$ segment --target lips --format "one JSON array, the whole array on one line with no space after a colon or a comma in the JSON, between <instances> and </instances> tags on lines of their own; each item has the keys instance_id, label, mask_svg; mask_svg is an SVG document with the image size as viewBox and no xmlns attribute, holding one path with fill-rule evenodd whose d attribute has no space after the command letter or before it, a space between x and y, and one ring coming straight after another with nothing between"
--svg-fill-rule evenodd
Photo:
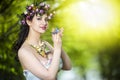
<instances>
[{"instance_id":1,"label":"lips","mask_svg":"<svg viewBox=\"0 0 120 80\"><path fill-rule=\"evenodd\" d=\"M43 30L46 30L47 27L45 26L39 27Z\"/></svg>"},{"instance_id":2,"label":"lips","mask_svg":"<svg viewBox=\"0 0 120 80\"><path fill-rule=\"evenodd\" d=\"M46 30L46 27L42 27L41 26L42 30Z\"/></svg>"}]
</instances>

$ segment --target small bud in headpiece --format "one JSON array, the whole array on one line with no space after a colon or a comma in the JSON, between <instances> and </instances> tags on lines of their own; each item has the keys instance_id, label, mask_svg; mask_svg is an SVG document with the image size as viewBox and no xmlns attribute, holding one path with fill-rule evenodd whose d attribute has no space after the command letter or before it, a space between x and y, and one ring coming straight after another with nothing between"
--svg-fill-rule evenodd
<instances>
[{"instance_id":1,"label":"small bud in headpiece","mask_svg":"<svg viewBox=\"0 0 120 80\"><path fill-rule=\"evenodd\" d=\"M51 18L51 16L48 16L49 21Z\"/></svg>"},{"instance_id":2,"label":"small bud in headpiece","mask_svg":"<svg viewBox=\"0 0 120 80\"><path fill-rule=\"evenodd\" d=\"M39 9L37 7L36 12L39 12Z\"/></svg>"},{"instance_id":3,"label":"small bud in headpiece","mask_svg":"<svg viewBox=\"0 0 120 80\"><path fill-rule=\"evenodd\" d=\"M50 8L50 6L51 5L47 4L47 7Z\"/></svg>"},{"instance_id":4,"label":"small bud in headpiece","mask_svg":"<svg viewBox=\"0 0 120 80\"><path fill-rule=\"evenodd\" d=\"M39 12L41 14L45 13L43 12L45 11L41 9Z\"/></svg>"},{"instance_id":5,"label":"small bud in headpiece","mask_svg":"<svg viewBox=\"0 0 120 80\"><path fill-rule=\"evenodd\" d=\"M27 12L26 10L24 13L25 15L29 13Z\"/></svg>"},{"instance_id":6,"label":"small bud in headpiece","mask_svg":"<svg viewBox=\"0 0 120 80\"><path fill-rule=\"evenodd\" d=\"M40 7L45 6L45 3L43 2L38 5L42 6Z\"/></svg>"},{"instance_id":7,"label":"small bud in headpiece","mask_svg":"<svg viewBox=\"0 0 120 80\"><path fill-rule=\"evenodd\" d=\"M32 11L33 15L35 12L33 9Z\"/></svg>"},{"instance_id":8,"label":"small bud in headpiece","mask_svg":"<svg viewBox=\"0 0 120 80\"><path fill-rule=\"evenodd\" d=\"M47 9L47 11L50 7L51 6L47 4L46 6L45 4L45 9Z\"/></svg>"},{"instance_id":9,"label":"small bud in headpiece","mask_svg":"<svg viewBox=\"0 0 120 80\"><path fill-rule=\"evenodd\" d=\"M30 13L30 16L33 16L33 13Z\"/></svg>"},{"instance_id":10,"label":"small bud in headpiece","mask_svg":"<svg viewBox=\"0 0 120 80\"><path fill-rule=\"evenodd\" d=\"M31 10L32 8L32 6L28 6L28 10Z\"/></svg>"},{"instance_id":11,"label":"small bud in headpiece","mask_svg":"<svg viewBox=\"0 0 120 80\"><path fill-rule=\"evenodd\" d=\"M33 5L35 4L31 4L31 7L35 6Z\"/></svg>"},{"instance_id":12,"label":"small bud in headpiece","mask_svg":"<svg viewBox=\"0 0 120 80\"><path fill-rule=\"evenodd\" d=\"M30 20L30 16L27 16L26 19Z\"/></svg>"},{"instance_id":13,"label":"small bud in headpiece","mask_svg":"<svg viewBox=\"0 0 120 80\"><path fill-rule=\"evenodd\" d=\"M23 21L22 19L21 24L25 25L26 24L24 19Z\"/></svg>"},{"instance_id":14,"label":"small bud in headpiece","mask_svg":"<svg viewBox=\"0 0 120 80\"><path fill-rule=\"evenodd\" d=\"M51 18L53 15L51 12L50 14Z\"/></svg>"}]
</instances>

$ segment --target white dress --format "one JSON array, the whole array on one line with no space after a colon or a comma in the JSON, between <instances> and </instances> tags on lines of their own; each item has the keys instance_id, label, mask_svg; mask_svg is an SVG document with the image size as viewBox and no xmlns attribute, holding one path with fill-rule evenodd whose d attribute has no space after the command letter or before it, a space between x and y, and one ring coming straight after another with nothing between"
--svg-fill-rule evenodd
<instances>
[{"instance_id":1,"label":"white dress","mask_svg":"<svg viewBox=\"0 0 120 80\"><path fill-rule=\"evenodd\" d=\"M23 70L23 75L25 76L26 80L42 80L42 79L37 77L28 70ZM51 59L49 59L47 63L48 64L43 64L45 68L47 68L48 69L51 63ZM59 71L61 69L63 65L62 59L60 59Z\"/></svg>"}]
</instances>

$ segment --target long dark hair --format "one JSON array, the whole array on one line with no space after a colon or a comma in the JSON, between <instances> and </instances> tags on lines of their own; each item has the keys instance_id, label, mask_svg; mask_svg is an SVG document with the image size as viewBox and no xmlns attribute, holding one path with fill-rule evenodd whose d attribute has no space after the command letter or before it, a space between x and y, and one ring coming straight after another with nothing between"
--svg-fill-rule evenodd
<instances>
[{"instance_id":1,"label":"long dark hair","mask_svg":"<svg viewBox=\"0 0 120 80\"><path fill-rule=\"evenodd\" d=\"M29 30L29 26L27 25L23 25L25 26L21 25L20 27L20 31L18 35L18 38L15 42L13 46L13 50L17 53L20 48L24 42L27 36L28 36Z\"/></svg>"},{"instance_id":2,"label":"long dark hair","mask_svg":"<svg viewBox=\"0 0 120 80\"><path fill-rule=\"evenodd\" d=\"M26 39L29 33L29 26L26 21L27 20L29 20L25 18L25 24L23 25L22 23L20 26L20 31L19 31L17 40L14 42L13 46L13 50L16 54L17 53L15 58L18 62L19 61L18 58L18 51ZM29 21L33 21L32 20L35 14L34 15L30 17Z\"/></svg>"}]
</instances>

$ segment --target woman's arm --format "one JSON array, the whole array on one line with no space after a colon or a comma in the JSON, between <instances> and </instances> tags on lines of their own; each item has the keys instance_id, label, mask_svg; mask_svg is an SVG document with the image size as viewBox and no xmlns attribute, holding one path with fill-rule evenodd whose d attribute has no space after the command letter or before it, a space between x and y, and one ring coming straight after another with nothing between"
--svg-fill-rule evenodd
<instances>
[{"instance_id":1,"label":"woman's arm","mask_svg":"<svg viewBox=\"0 0 120 80\"><path fill-rule=\"evenodd\" d=\"M72 67L70 59L66 52L62 49L61 52L61 56L63 63L63 68L61 69L66 70L70 70Z\"/></svg>"},{"instance_id":2,"label":"woman's arm","mask_svg":"<svg viewBox=\"0 0 120 80\"><path fill-rule=\"evenodd\" d=\"M72 68L70 59L68 55L66 53L62 48L62 45L61 48L61 56L63 63L63 68L61 69L66 70L70 70ZM53 48L47 41L46 44L52 53L54 50ZM61 28L59 34L58 32L60 38L61 36L62 38L63 28Z\"/></svg>"},{"instance_id":3,"label":"woman's arm","mask_svg":"<svg viewBox=\"0 0 120 80\"><path fill-rule=\"evenodd\" d=\"M66 70L70 70L72 67L70 59L66 52L62 49L61 50L61 56L63 64L63 68L61 69ZM51 44L50 46L50 42L49 44L46 40L45 42L46 44L49 49L50 49L51 53L55 51L54 50L52 46Z\"/></svg>"}]
</instances>

